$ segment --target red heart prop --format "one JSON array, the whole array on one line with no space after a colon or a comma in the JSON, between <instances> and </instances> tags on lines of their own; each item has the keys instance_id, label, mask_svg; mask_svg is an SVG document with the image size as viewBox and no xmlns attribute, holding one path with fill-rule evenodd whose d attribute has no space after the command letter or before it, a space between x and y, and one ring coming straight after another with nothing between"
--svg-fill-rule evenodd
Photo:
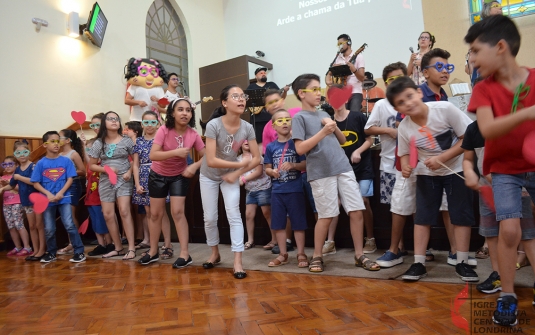
<instances>
[{"instance_id":1,"label":"red heart prop","mask_svg":"<svg viewBox=\"0 0 535 335\"><path fill-rule=\"evenodd\" d=\"M80 234L85 234L87 230L89 222L89 216L80 226L78 230Z\"/></svg>"},{"instance_id":2,"label":"red heart prop","mask_svg":"<svg viewBox=\"0 0 535 335\"><path fill-rule=\"evenodd\" d=\"M158 105L163 106L167 106L169 104L169 100L166 98L162 98L158 100Z\"/></svg>"},{"instance_id":3,"label":"red heart prop","mask_svg":"<svg viewBox=\"0 0 535 335\"><path fill-rule=\"evenodd\" d=\"M492 187L487 185L485 185L480 187L480 192L484 202L495 214L497 212L496 211Z\"/></svg>"},{"instance_id":4,"label":"red heart prop","mask_svg":"<svg viewBox=\"0 0 535 335\"><path fill-rule=\"evenodd\" d=\"M72 111L71 113L71 117L75 120L74 121L80 125L82 125L85 123L86 119L86 115L85 113L81 111L77 112L76 111Z\"/></svg>"},{"instance_id":5,"label":"red heart prop","mask_svg":"<svg viewBox=\"0 0 535 335\"><path fill-rule=\"evenodd\" d=\"M525 137L522 150L524 158L531 164L535 164L535 131L533 131L530 133Z\"/></svg>"},{"instance_id":6,"label":"red heart prop","mask_svg":"<svg viewBox=\"0 0 535 335\"><path fill-rule=\"evenodd\" d=\"M36 192L29 194L29 199L33 204L34 211L39 214L43 213L47 208L49 204L49 202L48 198L44 195L40 193Z\"/></svg>"},{"instance_id":7,"label":"red heart prop","mask_svg":"<svg viewBox=\"0 0 535 335\"><path fill-rule=\"evenodd\" d=\"M116 185L117 183L117 176L116 174L109 166L105 165L104 167L105 171L108 175L109 178L112 185Z\"/></svg>"},{"instance_id":8,"label":"red heart prop","mask_svg":"<svg viewBox=\"0 0 535 335\"><path fill-rule=\"evenodd\" d=\"M327 96L329 100L329 103L333 108L338 109L341 107L348 101L352 94L352 87L350 86L346 86L341 89L334 87L330 88L327 93Z\"/></svg>"},{"instance_id":9,"label":"red heart prop","mask_svg":"<svg viewBox=\"0 0 535 335\"><path fill-rule=\"evenodd\" d=\"M416 168L416 167L418 163L418 154L416 145L415 141L416 141L414 136L413 135L410 139L410 150L409 154L410 158L410 165L413 169Z\"/></svg>"}]
</instances>

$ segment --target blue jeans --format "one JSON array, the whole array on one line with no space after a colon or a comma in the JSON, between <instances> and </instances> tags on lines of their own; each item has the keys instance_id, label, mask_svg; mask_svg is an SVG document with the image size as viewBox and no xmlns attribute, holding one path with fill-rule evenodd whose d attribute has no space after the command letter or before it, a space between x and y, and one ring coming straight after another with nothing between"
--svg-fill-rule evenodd
<instances>
[{"instance_id":1,"label":"blue jeans","mask_svg":"<svg viewBox=\"0 0 535 335\"><path fill-rule=\"evenodd\" d=\"M49 205L43 214L45 227L45 233L47 249L47 252L55 256L58 249L56 241L56 212L59 210L62 222L68 234L75 253L84 253L84 247L82 243L81 238L77 230L72 217L71 204L67 203L68 204L54 205Z\"/></svg>"}]
</instances>

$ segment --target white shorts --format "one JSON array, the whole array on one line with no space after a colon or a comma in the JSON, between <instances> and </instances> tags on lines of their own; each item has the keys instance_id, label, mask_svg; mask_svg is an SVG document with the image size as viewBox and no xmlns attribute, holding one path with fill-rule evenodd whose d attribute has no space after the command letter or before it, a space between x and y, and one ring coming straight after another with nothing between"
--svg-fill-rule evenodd
<instances>
[{"instance_id":1,"label":"white shorts","mask_svg":"<svg viewBox=\"0 0 535 335\"><path fill-rule=\"evenodd\" d=\"M402 173L400 171L396 171L396 181L392 192L391 201L391 211L392 213L405 216L414 214L416 211L416 184L417 176L414 174L407 179L402 177ZM448 207L446 194L444 190L440 210L441 211L448 211Z\"/></svg>"},{"instance_id":2,"label":"white shorts","mask_svg":"<svg viewBox=\"0 0 535 335\"><path fill-rule=\"evenodd\" d=\"M349 171L338 175L315 180L310 182L319 219L335 217L339 215L339 206L338 201L339 197L342 205L347 213L358 210L364 210L365 207L360 190L353 171Z\"/></svg>"}]
</instances>

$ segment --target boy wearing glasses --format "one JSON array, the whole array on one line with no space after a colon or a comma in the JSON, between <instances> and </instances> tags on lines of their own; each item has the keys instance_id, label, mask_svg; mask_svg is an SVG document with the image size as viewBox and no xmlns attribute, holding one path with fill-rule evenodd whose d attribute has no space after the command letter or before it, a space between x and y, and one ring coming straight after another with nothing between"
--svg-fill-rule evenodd
<instances>
[{"instance_id":1,"label":"boy wearing glasses","mask_svg":"<svg viewBox=\"0 0 535 335\"><path fill-rule=\"evenodd\" d=\"M59 155L60 147L59 133L55 131L48 131L43 136L43 145L46 150L46 156L39 160L34 169L30 181L34 184L34 188L46 196L49 200L49 204L43 215L45 226L45 233L47 249L47 253L41 259L41 263L48 263L56 261L57 246L55 233L56 229L56 212L59 210L62 222L68 234L74 249L74 255L69 261L77 263L85 261L84 248L79 234L74 224L71 208L69 195L65 195L72 183L73 178L77 176L76 169L73 163L69 158Z\"/></svg>"},{"instance_id":2,"label":"boy wearing glasses","mask_svg":"<svg viewBox=\"0 0 535 335\"><path fill-rule=\"evenodd\" d=\"M423 70L423 74L426 79L426 82L419 86L423 93L423 98L421 99L425 102L434 101L448 101L448 97L442 86L448 83L450 75L454 70L454 65L447 62L451 54L448 51L438 48L431 50L422 57L421 65Z\"/></svg>"},{"instance_id":3,"label":"boy wearing glasses","mask_svg":"<svg viewBox=\"0 0 535 335\"><path fill-rule=\"evenodd\" d=\"M179 98L182 98L182 96L177 90L178 87L180 82L176 73L170 73L168 76L167 86L167 90L165 92L164 96L169 102L170 103L175 100ZM167 111L163 111L164 114Z\"/></svg>"},{"instance_id":4,"label":"boy wearing glasses","mask_svg":"<svg viewBox=\"0 0 535 335\"><path fill-rule=\"evenodd\" d=\"M272 115L272 128L277 132L278 138L267 146L264 159L266 174L272 178L272 188L271 205L272 209L271 228L275 233L280 252L278 257L270 262L267 266L274 267L288 263L288 256L286 244L286 236L287 216L289 216L294 233L298 251L297 258L298 266L302 268L309 266L307 257L304 252L305 238L305 231L307 227L305 208L305 200L303 192L301 171L305 169L305 156L297 154L294 143L291 137L291 130L292 120L290 114L285 110L281 110Z\"/></svg>"},{"instance_id":5,"label":"boy wearing glasses","mask_svg":"<svg viewBox=\"0 0 535 335\"><path fill-rule=\"evenodd\" d=\"M324 268L322 254L322 249L331 222L334 217L339 215L338 198L348 214L355 247L355 266L360 267L368 267L371 262L363 253L363 242L362 238L363 230L363 217L362 212L365 208L353 170L343 150L340 145L346 143L346 138L327 113L315 108L321 103L321 91L319 77L314 74L305 74L296 78L292 84L292 88L298 100L302 101L302 111L296 114L293 120L292 135L298 155L306 154L306 167L318 215L314 233L314 254L309 266L309 272L322 272Z\"/></svg>"},{"instance_id":6,"label":"boy wearing glasses","mask_svg":"<svg viewBox=\"0 0 535 335\"><path fill-rule=\"evenodd\" d=\"M464 281L479 281L478 276L468 264L468 252L470 240L471 228L475 223L472 205L473 192L465 186L462 174L462 150L461 146L465 131L471 121L464 113L448 102L435 102L423 103L422 98L422 90L408 77L401 77L392 82L387 89L387 97L391 105L399 112L407 116L400 124L398 130L398 154L400 158L403 178L409 178L413 172L409 159L410 147L409 142L413 141L417 151L417 159L424 165L416 170L416 213L414 219L414 262L401 278L405 280L417 281L427 275L425 264L426 258L426 248L429 241L431 226L436 224L444 190L446 191L457 248L456 274Z\"/></svg>"}]
</instances>

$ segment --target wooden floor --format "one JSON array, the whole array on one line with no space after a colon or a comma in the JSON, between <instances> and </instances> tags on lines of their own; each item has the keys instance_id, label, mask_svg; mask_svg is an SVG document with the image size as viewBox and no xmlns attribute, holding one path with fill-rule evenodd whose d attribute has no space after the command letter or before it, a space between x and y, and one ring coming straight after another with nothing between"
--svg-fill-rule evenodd
<instances>
[{"instance_id":1,"label":"wooden floor","mask_svg":"<svg viewBox=\"0 0 535 335\"><path fill-rule=\"evenodd\" d=\"M267 334L467 334L453 324L451 309L453 301L464 285L425 283L405 283L401 281L275 273L249 271L247 279L239 281L232 277L231 270L219 268L207 270L197 266L175 271L171 266L155 264L143 267L133 262L96 260L92 259L80 264L67 262L68 257L61 256L57 262L45 265L8 257L0 253L0 334ZM474 288L459 314L467 320L472 333L499 334L509 329L484 325L491 317L478 317L492 310L488 305L494 303L497 295L480 295ZM532 289L522 289L517 291L520 299L520 326L523 334L535 334L535 315L532 304Z\"/></svg>"}]
</instances>

